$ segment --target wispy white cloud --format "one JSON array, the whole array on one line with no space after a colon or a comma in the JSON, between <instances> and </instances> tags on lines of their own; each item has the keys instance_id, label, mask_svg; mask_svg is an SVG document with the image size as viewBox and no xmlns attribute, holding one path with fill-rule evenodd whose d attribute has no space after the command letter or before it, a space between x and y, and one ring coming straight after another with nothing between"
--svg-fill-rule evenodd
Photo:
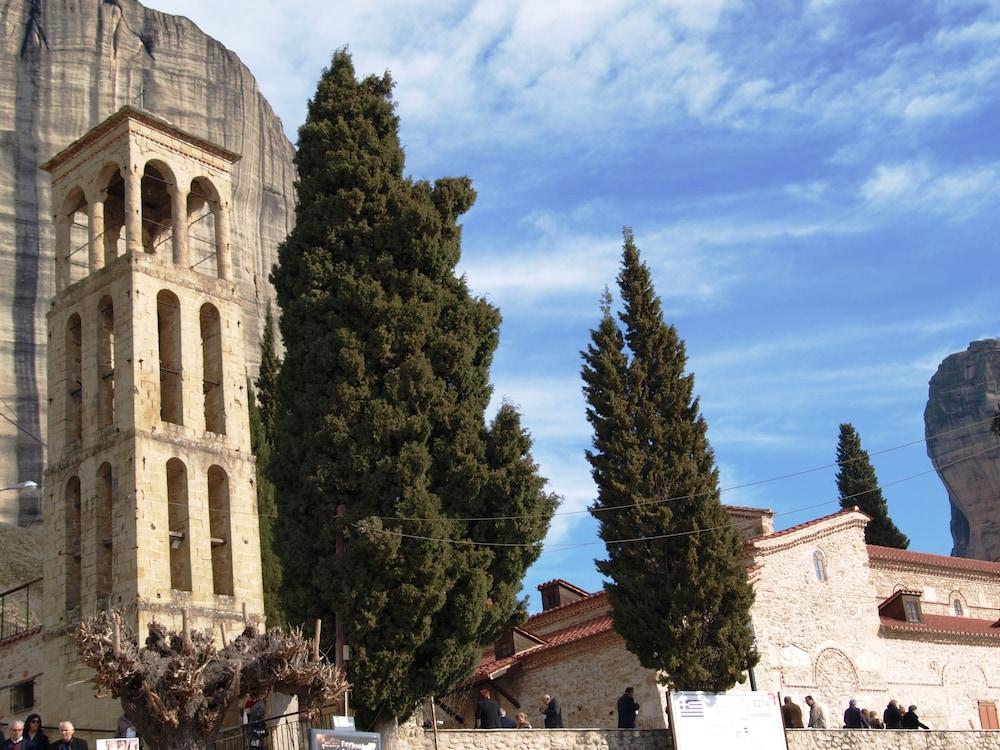
<instances>
[{"instance_id":1,"label":"wispy white cloud","mask_svg":"<svg viewBox=\"0 0 1000 750\"><path fill-rule=\"evenodd\" d=\"M888 205L899 210L921 209L941 214L953 213L956 218L962 218L972 209L986 202L994 202L1000 194L1000 163L936 170L922 160L900 163L878 165L870 176L861 184L860 193L863 198L873 204Z\"/></svg>"}]
</instances>

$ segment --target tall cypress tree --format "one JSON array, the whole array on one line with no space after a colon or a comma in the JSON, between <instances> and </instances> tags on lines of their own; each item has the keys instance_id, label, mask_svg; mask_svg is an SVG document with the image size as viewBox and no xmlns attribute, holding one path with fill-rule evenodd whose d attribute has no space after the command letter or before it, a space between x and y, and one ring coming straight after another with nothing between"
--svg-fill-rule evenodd
<instances>
[{"instance_id":1,"label":"tall cypress tree","mask_svg":"<svg viewBox=\"0 0 1000 750\"><path fill-rule=\"evenodd\" d=\"M278 490L277 542L284 561L284 601L291 622L323 617L326 645L331 645L335 614L340 613L350 654L348 674L360 726L410 714L416 700L441 692L471 674L481 651L517 614L519 580L537 555L557 499L545 493L516 411L506 403L488 426L483 415L490 399L489 369L498 340L500 313L484 300L473 298L455 270L460 254L459 216L471 207L476 196L468 178L442 178L431 184L406 178L389 74L357 81L349 54L341 49L322 76L299 135L297 225L279 249L279 263L272 276L278 295L285 356L279 375L273 477ZM505 522L474 522L455 519L493 515L531 517ZM526 545L485 547L467 541Z\"/></svg>"},{"instance_id":2,"label":"tall cypress tree","mask_svg":"<svg viewBox=\"0 0 1000 750\"><path fill-rule=\"evenodd\" d=\"M269 469L273 448L277 373L280 366L275 347L273 313L269 302L266 309L265 328L261 341L261 363L258 376L256 393L248 381L248 396L250 415L251 446L256 460L256 483L262 566L262 577L265 615L269 626L283 626L287 624L281 600L282 580L281 561L275 550L274 528L277 512L274 483L270 480Z\"/></svg>"},{"instance_id":3,"label":"tall cypress tree","mask_svg":"<svg viewBox=\"0 0 1000 750\"><path fill-rule=\"evenodd\" d=\"M851 423L840 424L837 451L837 463L839 468L836 478L842 508L847 509L856 506L872 518L865 530L865 542L871 544L906 549L910 543L908 537L899 530L888 515L888 508L868 453L862 447L859 435Z\"/></svg>"},{"instance_id":4,"label":"tall cypress tree","mask_svg":"<svg viewBox=\"0 0 1000 750\"><path fill-rule=\"evenodd\" d=\"M641 260L630 229L625 228L622 267L617 280L623 303L619 326L612 313L610 293L604 291L601 320L586 351L582 353L587 415L594 431L593 450L586 452L599 493L591 511L599 521L599 534L606 543L607 559L598 561L598 569L611 580L605 585L617 631L644 667L660 671L664 682L675 689L722 691L741 681L757 660L748 626L753 595L740 555L740 540L719 500L718 476L690 373L685 373L686 350L673 325L666 325L648 268Z\"/></svg>"}]
</instances>

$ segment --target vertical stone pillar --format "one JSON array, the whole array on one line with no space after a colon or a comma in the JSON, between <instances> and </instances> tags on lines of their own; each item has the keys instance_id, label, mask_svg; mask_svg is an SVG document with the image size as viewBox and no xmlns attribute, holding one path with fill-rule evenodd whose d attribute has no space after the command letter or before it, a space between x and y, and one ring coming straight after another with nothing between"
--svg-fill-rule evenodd
<instances>
[{"instance_id":1,"label":"vertical stone pillar","mask_svg":"<svg viewBox=\"0 0 1000 750\"><path fill-rule=\"evenodd\" d=\"M188 191L179 185L168 186L168 191L171 197L171 208L173 243L173 262L177 265L187 268L190 264L189 257L189 250L187 212L187 205Z\"/></svg>"},{"instance_id":2,"label":"vertical stone pillar","mask_svg":"<svg viewBox=\"0 0 1000 750\"><path fill-rule=\"evenodd\" d=\"M68 285L70 276L69 269L69 260L68 256L70 240L70 217L64 214L54 215L55 231L56 289L56 293L61 293Z\"/></svg>"},{"instance_id":3,"label":"vertical stone pillar","mask_svg":"<svg viewBox=\"0 0 1000 750\"><path fill-rule=\"evenodd\" d=\"M227 280L232 279L231 256L228 221L229 206L220 198L215 218L216 230L216 249L217 273L219 278Z\"/></svg>"},{"instance_id":4,"label":"vertical stone pillar","mask_svg":"<svg viewBox=\"0 0 1000 750\"><path fill-rule=\"evenodd\" d=\"M105 257L103 240L104 226L104 200L107 195L102 193L93 196L93 200L88 200L88 250L89 270L91 274L105 266Z\"/></svg>"},{"instance_id":5,"label":"vertical stone pillar","mask_svg":"<svg viewBox=\"0 0 1000 750\"><path fill-rule=\"evenodd\" d=\"M141 199L141 175L130 166L125 169L123 176L125 191L124 199L125 207L126 252L130 254L141 254L143 250L142 245L142 231L141 222L142 218Z\"/></svg>"}]
</instances>

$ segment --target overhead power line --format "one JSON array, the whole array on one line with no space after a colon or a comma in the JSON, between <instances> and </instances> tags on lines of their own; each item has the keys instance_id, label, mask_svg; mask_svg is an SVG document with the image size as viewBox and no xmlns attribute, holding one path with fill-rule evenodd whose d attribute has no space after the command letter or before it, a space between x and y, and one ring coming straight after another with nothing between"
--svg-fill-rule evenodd
<instances>
[{"instance_id":1,"label":"overhead power line","mask_svg":"<svg viewBox=\"0 0 1000 750\"><path fill-rule=\"evenodd\" d=\"M601 544L626 544L687 536L733 528L734 524L729 524L701 529L670 532L656 535L610 540L595 540L586 542L566 543L553 543L546 546L543 542L525 543L483 542L465 539L455 539L417 535L391 530L374 528L360 520L353 526L381 534L432 542L449 543L457 545L484 547L506 547L563 549L576 548ZM846 496L777 513L774 516L783 516L817 508L862 496L875 490L903 483L935 471L935 468L923 471ZM947 463L937 468L946 468L976 457L990 451L1000 448L1000 442L964 457Z\"/></svg>"},{"instance_id":2,"label":"overhead power line","mask_svg":"<svg viewBox=\"0 0 1000 750\"><path fill-rule=\"evenodd\" d=\"M474 522L523 520L607 512L637 508L637 504L645 508L694 498L715 493L715 489L701 492L663 498L638 504L634 503L596 508L592 510L560 511L550 515L541 513L512 515L460 517L440 517L430 518L414 516L378 516L381 520L392 521L423 522ZM775 482L816 472L839 466L838 461L763 479L751 481L718 489L719 494ZM939 433L873 452L867 455L880 455L918 444L950 434L957 431L969 429L993 422L995 415L986 419L946 430ZM866 457L858 456L842 463L848 463L860 460Z\"/></svg>"}]
</instances>

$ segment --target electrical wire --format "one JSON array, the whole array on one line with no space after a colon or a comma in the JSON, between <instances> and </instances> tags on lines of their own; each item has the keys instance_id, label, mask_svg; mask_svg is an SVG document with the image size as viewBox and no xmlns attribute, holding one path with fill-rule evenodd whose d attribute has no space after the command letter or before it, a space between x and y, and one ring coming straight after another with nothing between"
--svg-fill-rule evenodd
<instances>
[{"instance_id":1,"label":"electrical wire","mask_svg":"<svg viewBox=\"0 0 1000 750\"><path fill-rule=\"evenodd\" d=\"M517 547L526 548L543 547L564 549L591 546L598 544L621 544L650 541L692 535L729 528L733 528L736 524L729 524L701 529L671 532L657 535L609 540L572 543L553 543L545 546L543 542L521 543L479 542L474 540L424 536L384 529L377 529L356 521L353 526L382 534L425 541L482 547ZM793 509L774 514L776 516L783 516L817 508L862 496L879 489L896 485L963 462L993 450L1000 448L1000 442L964 457L931 469L923 471L843 497Z\"/></svg>"},{"instance_id":2,"label":"electrical wire","mask_svg":"<svg viewBox=\"0 0 1000 750\"><path fill-rule=\"evenodd\" d=\"M524 520L615 511L638 507L635 503L597 508L592 510L558 511L553 514L527 514L499 516L447 517L428 518L409 516L379 516L380 520L424 522L428 521L443 522L470 522ZM718 489L719 494L761 485L809 474L839 466L840 462L834 462L763 479L747 482ZM939 438L957 431L973 428L994 421L995 415L986 419L960 426L918 439L870 453L867 456L880 455ZM676 496L640 503L639 507L650 507L714 494L717 490L708 490L698 493ZM860 456L844 462L848 463L861 460L865 457Z\"/></svg>"}]
</instances>

